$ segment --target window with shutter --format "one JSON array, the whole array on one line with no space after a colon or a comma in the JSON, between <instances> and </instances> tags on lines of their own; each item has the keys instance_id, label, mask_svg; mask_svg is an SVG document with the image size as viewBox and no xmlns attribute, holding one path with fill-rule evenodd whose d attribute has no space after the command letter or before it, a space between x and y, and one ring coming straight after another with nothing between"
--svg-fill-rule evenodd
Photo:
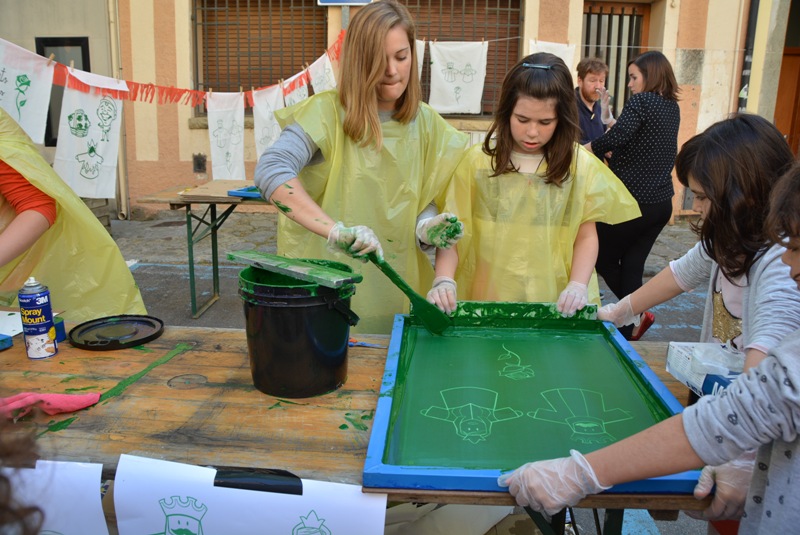
<instances>
[{"instance_id":1,"label":"window with shutter","mask_svg":"<svg viewBox=\"0 0 800 535\"><path fill-rule=\"evenodd\" d=\"M622 110L624 103L630 97L627 87L627 63L647 49L642 43L647 43L650 21L650 4L642 4L602 2L584 2L582 50L582 57L600 57L609 67L609 74L606 81L606 87L613 96L612 103L614 110Z\"/></svg>"},{"instance_id":2,"label":"window with shutter","mask_svg":"<svg viewBox=\"0 0 800 535\"><path fill-rule=\"evenodd\" d=\"M327 48L327 7L318 6L316 0L193 0L193 22L195 26L195 64L197 89L206 91L233 92L272 85L296 74L323 54Z\"/></svg>"},{"instance_id":3,"label":"window with shutter","mask_svg":"<svg viewBox=\"0 0 800 535\"><path fill-rule=\"evenodd\" d=\"M409 9L416 23L418 39L445 41L489 41L486 79L482 101L483 115L491 115L498 99L505 74L520 59L522 13L521 0L401 0ZM424 67L422 76L423 97L426 101L430 90L430 70ZM426 48L425 66L430 62L429 53Z\"/></svg>"}]
</instances>

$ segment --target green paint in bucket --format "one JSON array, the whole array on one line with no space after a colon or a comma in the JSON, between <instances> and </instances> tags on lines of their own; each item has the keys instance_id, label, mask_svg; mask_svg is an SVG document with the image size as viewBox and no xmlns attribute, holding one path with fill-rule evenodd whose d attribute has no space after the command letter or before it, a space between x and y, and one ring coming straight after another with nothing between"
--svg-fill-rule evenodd
<instances>
[{"instance_id":1,"label":"green paint in bucket","mask_svg":"<svg viewBox=\"0 0 800 535\"><path fill-rule=\"evenodd\" d=\"M324 394L335 390L344 384L347 372L347 356L350 326L357 324L358 317L350 308L350 298L355 292L355 285L351 284L333 289L286 275L248 266L239 275L239 294L243 301L249 358L254 385L259 391L274 396L290 398L304 398ZM345 271L353 271L347 264L322 260L306 260L313 263Z\"/></svg>"}]
</instances>

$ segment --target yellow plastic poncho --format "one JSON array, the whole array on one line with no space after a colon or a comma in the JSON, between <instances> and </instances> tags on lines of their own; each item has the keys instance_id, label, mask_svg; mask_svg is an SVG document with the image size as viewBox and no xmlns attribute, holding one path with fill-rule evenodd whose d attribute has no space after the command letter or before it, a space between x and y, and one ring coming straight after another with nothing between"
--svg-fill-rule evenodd
<instances>
[{"instance_id":1,"label":"yellow plastic poncho","mask_svg":"<svg viewBox=\"0 0 800 535\"><path fill-rule=\"evenodd\" d=\"M406 125L393 120L382 123L383 143L379 152L372 146L362 147L345 135L342 126L344 113L336 91L326 91L289 108L275 111L281 126L296 122L312 138L324 156L324 163L306 166L298 176L310 196L332 218L347 225L366 225L374 231L380 240L386 260L412 288L424 295L432 285L433 271L430 260L418 247L415 236L416 218L435 197L444 194L453 171L465 151L467 136L450 126L431 108L422 102L416 118ZM278 225L277 251L279 255L295 258L334 259L348 264L364 276L351 302L351 307L361 319L352 332L371 333L390 333L395 314L408 312L409 302L405 295L371 263L365 264L341 254L334 255L326 249L326 240L314 235L288 218L280 217Z\"/></svg>"},{"instance_id":2,"label":"yellow plastic poncho","mask_svg":"<svg viewBox=\"0 0 800 535\"><path fill-rule=\"evenodd\" d=\"M146 314L145 306L130 271L113 239L85 204L42 158L34 144L21 128L4 110L0 109L0 158L21 174L32 184L56 201L56 221L26 252L0 268L0 306L18 306L17 293L29 276L33 276L50 289L52 306L66 321L81 322L116 314ZM0 233L17 214L4 198L0 197Z\"/></svg>"},{"instance_id":3,"label":"yellow plastic poncho","mask_svg":"<svg viewBox=\"0 0 800 535\"><path fill-rule=\"evenodd\" d=\"M580 225L589 221L615 224L639 217L641 213L635 200L614 173L593 155L577 144L569 178L559 186L545 184L543 177L547 167L543 161L541 174L508 173L492 178L491 158L482 152L480 145L473 146L458 166L448 190L444 210L456 214L465 226L465 235L457 244L459 259L456 277L459 300L535 302L555 302L569 281L575 239ZM589 303L600 304L597 276L593 273L589 285Z\"/></svg>"}]
</instances>

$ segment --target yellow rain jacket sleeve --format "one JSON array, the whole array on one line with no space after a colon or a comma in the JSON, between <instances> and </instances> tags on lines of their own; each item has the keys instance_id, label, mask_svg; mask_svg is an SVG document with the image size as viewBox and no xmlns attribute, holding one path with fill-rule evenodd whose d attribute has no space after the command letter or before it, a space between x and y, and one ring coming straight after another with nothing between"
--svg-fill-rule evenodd
<instances>
[{"instance_id":1,"label":"yellow rain jacket sleeve","mask_svg":"<svg viewBox=\"0 0 800 535\"><path fill-rule=\"evenodd\" d=\"M56 221L26 252L0 268L0 306L18 306L17 292L31 275L50 289L54 311L63 311L62 317L68 321L81 322L105 316L121 314L146 314L146 310L137 286L116 244L107 231L71 188L62 180L40 155L35 145L19 126L4 110L0 109L0 158L21 174L32 184L56 201ZM17 214L4 198L0 197L0 233Z\"/></svg>"},{"instance_id":2,"label":"yellow rain jacket sleeve","mask_svg":"<svg viewBox=\"0 0 800 535\"><path fill-rule=\"evenodd\" d=\"M373 146L362 147L345 135L342 127L344 114L336 91L326 91L291 107L275 111L281 126L296 122L313 139L324 157L324 162L306 167L298 176L305 189L327 214L346 225L365 225L373 229L381 242L386 260L413 289L424 294L429 290L433 279L431 260L417 247L415 234L416 218L429 203L445 192L454 169L464 152L468 136L453 128L430 107L422 103L415 119L405 125L393 120L382 123L383 143L379 151ZM364 264L343 255L334 255L326 249L326 241L287 218L281 217L278 222L277 254L295 258L332 259L346 263L365 277L358 285L350 306L362 318L352 332L371 333L391 333L394 314L409 312L408 299L371 263Z\"/></svg>"},{"instance_id":3,"label":"yellow rain jacket sleeve","mask_svg":"<svg viewBox=\"0 0 800 535\"><path fill-rule=\"evenodd\" d=\"M459 263L456 273L459 299L485 301L555 302L569 281L574 244L580 224L591 221L615 224L641 216L637 203L619 179L595 156L577 144L569 178L560 187L546 184L539 174L508 173L492 178L491 160L478 145L472 147L457 168L447 194L444 210L452 212L465 224L465 235L458 243ZM593 273L589 286L589 303L600 304L597 277Z\"/></svg>"}]
</instances>

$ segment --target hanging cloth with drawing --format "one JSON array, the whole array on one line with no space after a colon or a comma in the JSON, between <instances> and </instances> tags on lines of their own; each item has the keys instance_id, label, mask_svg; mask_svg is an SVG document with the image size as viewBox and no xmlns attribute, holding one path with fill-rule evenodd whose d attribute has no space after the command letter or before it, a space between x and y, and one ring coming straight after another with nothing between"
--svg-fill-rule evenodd
<instances>
[{"instance_id":1,"label":"hanging cloth with drawing","mask_svg":"<svg viewBox=\"0 0 800 535\"><path fill-rule=\"evenodd\" d=\"M0 107L7 111L31 138L35 143L43 144L55 67L56 63L0 38Z\"/></svg>"},{"instance_id":2,"label":"hanging cloth with drawing","mask_svg":"<svg viewBox=\"0 0 800 535\"><path fill-rule=\"evenodd\" d=\"M267 88L253 91L253 103L254 131L256 150L259 157L270 146L276 141L281 132L281 128L274 114L275 111L284 107L283 94L280 85L276 84Z\"/></svg>"},{"instance_id":3,"label":"hanging cloth with drawing","mask_svg":"<svg viewBox=\"0 0 800 535\"><path fill-rule=\"evenodd\" d=\"M308 86L310 81L308 71L304 70L287 79L282 82L283 94L285 106L288 107L307 99L309 97Z\"/></svg>"},{"instance_id":4,"label":"hanging cloth with drawing","mask_svg":"<svg viewBox=\"0 0 800 535\"><path fill-rule=\"evenodd\" d=\"M481 113L481 101L486 73L488 42L430 42L431 68L431 85L429 103L438 113L461 113L476 114Z\"/></svg>"},{"instance_id":5,"label":"hanging cloth with drawing","mask_svg":"<svg viewBox=\"0 0 800 535\"><path fill-rule=\"evenodd\" d=\"M424 57L426 41L417 39L415 41L415 49L417 57L418 69L418 74L421 81L423 74L424 61Z\"/></svg>"},{"instance_id":6,"label":"hanging cloth with drawing","mask_svg":"<svg viewBox=\"0 0 800 535\"><path fill-rule=\"evenodd\" d=\"M532 39L529 42L531 54L541 52L545 52L553 54L561 58L569 69L573 69L575 65L574 55L576 46L562 43L549 42Z\"/></svg>"},{"instance_id":7,"label":"hanging cloth with drawing","mask_svg":"<svg viewBox=\"0 0 800 535\"><path fill-rule=\"evenodd\" d=\"M92 89L87 93L68 87L64 88L57 145L53 168L78 196L85 198L114 198L116 194L116 173L119 148L122 102L109 96L102 96ZM112 84L116 81L73 69L69 74L92 87L104 84L106 79Z\"/></svg>"},{"instance_id":8,"label":"hanging cloth with drawing","mask_svg":"<svg viewBox=\"0 0 800 535\"><path fill-rule=\"evenodd\" d=\"M210 151L212 162L212 179L246 180L244 161L244 93L211 93L207 94L206 102L208 117L208 130L210 141Z\"/></svg>"},{"instance_id":9,"label":"hanging cloth with drawing","mask_svg":"<svg viewBox=\"0 0 800 535\"><path fill-rule=\"evenodd\" d=\"M315 94L328 90L333 89L337 87L332 64L327 52L325 52L313 63L309 66L308 70L310 77L312 86Z\"/></svg>"}]
</instances>

